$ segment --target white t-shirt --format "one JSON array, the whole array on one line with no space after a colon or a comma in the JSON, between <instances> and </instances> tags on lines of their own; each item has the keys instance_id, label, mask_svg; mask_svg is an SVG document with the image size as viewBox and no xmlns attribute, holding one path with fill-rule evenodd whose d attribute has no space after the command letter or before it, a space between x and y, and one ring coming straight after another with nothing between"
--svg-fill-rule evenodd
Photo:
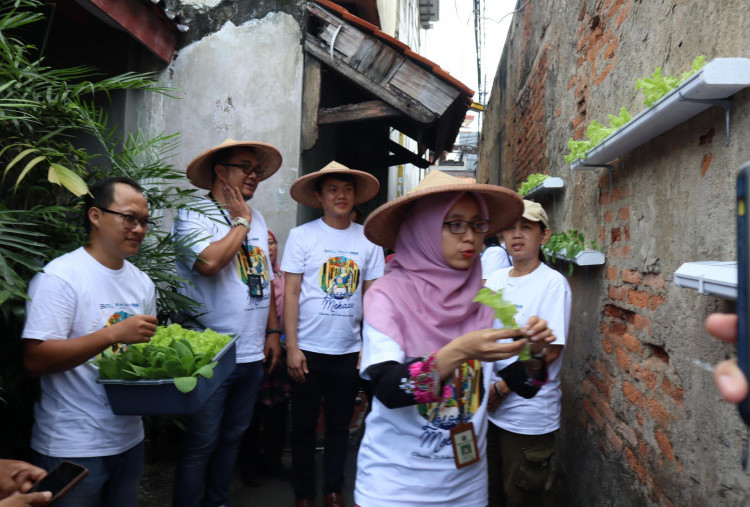
<instances>
[{"instance_id":1,"label":"white t-shirt","mask_svg":"<svg viewBox=\"0 0 750 507\"><path fill-rule=\"evenodd\" d=\"M177 274L192 281L194 287L187 284L180 289L180 293L202 304L196 318L202 326L220 333L240 336L236 343L237 363L244 363L262 360L270 301L271 282L273 273L269 266L267 225L261 213L252 208L251 227L247 234L246 245L250 260L242 247L232 260L214 276L202 276L194 267L196 257L212 243L223 239L232 229L225 219L230 216L220 211L216 204L206 198L197 202L204 213L185 210L180 210L173 226L173 234L180 239L187 240L191 253L189 260L176 262ZM250 297L247 281L248 274L260 276L263 294L259 299Z\"/></svg>"},{"instance_id":2,"label":"white t-shirt","mask_svg":"<svg viewBox=\"0 0 750 507\"><path fill-rule=\"evenodd\" d=\"M482 279L487 279L497 270L502 268L511 266L509 256L506 250L499 246L490 246L485 249L481 255Z\"/></svg>"},{"instance_id":3,"label":"white t-shirt","mask_svg":"<svg viewBox=\"0 0 750 507\"><path fill-rule=\"evenodd\" d=\"M487 505L486 416L487 382L483 381L483 368L479 361L463 364L465 393L471 396L470 401L464 405L466 412L462 420L473 422L480 458L479 462L457 469L450 437L450 428L456 425L459 410L455 396L446 402L415 405L392 409L387 408L377 397L373 397L372 410L366 419L365 432L358 452L355 488L355 503L363 507L387 505L409 507L417 505L483 507ZM386 361L406 362L411 360L394 340L376 330L365 321L363 328L364 341L360 371L363 377L368 378L364 372L369 366Z\"/></svg>"},{"instance_id":4,"label":"white t-shirt","mask_svg":"<svg viewBox=\"0 0 750 507\"><path fill-rule=\"evenodd\" d=\"M302 275L299 303L298 342L299 349L318 353L338 355L355 352L361 349L360 331L363 312L362 307L362 282L382 277L384 268L384 258L382 249L368 240L364 235L362 224L352 223L345 231L329 227L321 218L292 229L287 239L281 264L282 271Z\"/></svg>"},{"instance_id":5,"label":"white t-shirt","mask_svg":"<svg viewBox=\"0 0 750 507\"><path fill-rule=\"evenodd\" d=\"M509 277L511 268L505 268L494 273L486 282L486 286L493 290L503 289L503 297L516 305L518 312L515 319L519 326L523 326L531 315L545 319L556 338L552 345L564 345L566 341L571 309L571 290L565 277L543 263L531 273L521 277ZM519 434L536 435L549 433L558 429L560 424L560 402L561 396L559 375L563 359L563 353L552 363L548 365L548 381L532 399L526 399L514 393L510 394L497 409L489 414L490 422L506 430ZM488 377L517 360L517 356L488 365ZM503 328L502 323L496 318L493 328Z\"/></svg>"},{"instance_id":6,"label":"white t-shirt","mask_svg":"<svg viewBox=\"0 0 750 507\"><path fill-rule=\"evenodd\" d=\"M22 335L23 339L48 340L67 340L84 336L136 314L155 315L155 286L147 275L127 261L120 270L112 270L99 263L82 247L55 259L46 265L43 272L35 275L29 286L30 301L26 304L27 318ZM40 454L56 457L94 457L115 455L126 451L144 439L141 416L122 416L113 414L104 387L96 382L99 375L95 366L85 363L70 370L41 376L41 397L34 407L35 422L32 430L31 447Z\"/></svg>"}]
</instances>

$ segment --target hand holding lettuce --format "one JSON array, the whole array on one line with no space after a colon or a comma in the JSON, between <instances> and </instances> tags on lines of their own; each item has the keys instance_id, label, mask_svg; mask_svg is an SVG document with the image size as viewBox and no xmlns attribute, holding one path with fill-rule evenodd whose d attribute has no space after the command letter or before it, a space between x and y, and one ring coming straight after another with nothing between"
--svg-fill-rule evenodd
<instances>
[{"instance_id":1,"label":"hand holding lettuce","mask_svg":"<svg viewBox=\"0 0 750 507\"><path fill-rule=\"evenodd\" d=\"M515 320L515 316L517 312L516 306L503 298L502 288L496 292L484 286L477 294L474 301L490 307L495 311L495 318L499 319L503 324L504 328L511 329L518 329L519 327ZM519 361L525 361L531 359L531 342L527 343L519 354Z\"/></svg>"}]
</instances>

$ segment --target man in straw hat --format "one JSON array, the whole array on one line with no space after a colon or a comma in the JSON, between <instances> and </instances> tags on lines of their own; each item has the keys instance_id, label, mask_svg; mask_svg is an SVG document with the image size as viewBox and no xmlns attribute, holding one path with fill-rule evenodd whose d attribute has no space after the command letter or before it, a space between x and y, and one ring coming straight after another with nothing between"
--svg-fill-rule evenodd
<instances>
[{"instance_id":1,"label":"man in straw hat","mask_svg":"<svg viewBox=\"0 0 750 507\"><path fill-rule=\"evenodd\" d=\"M196 415L189 418L181 456L176 470L174 506L197 506L202 497L203 505L216 506L226 504L240 440L251 420L254 403L263 374L263 363L273 370L280 353L280 336L272 284L273 272L269 265L267 225L262 214L245 202L253 197L260 182L268 178L279 169L283 158L276 148L264 143L227 140L194 158L187 167L186 176L197 187L209 190L207 195L198 199L194 207L202 211L180 210L172 231L189 247L188 260L177 261L177 272L193 284L182 287L181 293L202 304L196 315L188 317L188 324L239 337L236 343L236 368Z\"/></svg>"},{"instance_id":2,"label":"man in straw hat","mask_svg":"<svg viewBox=\"0 0 750 507\"><path fill-rule=\"evenodd\" d=\"M298 506L313 506L316 493L315 480L315 431L321 398L325 398L325 457L324 490L326 506L343 506L342 493L349 423L351 419L359 384L357 365L361 345L362 295L372 282L383 274L384 264L382 250L365 238L362 226L350 221L349 215L355 205L365 202L377 194L380 185L375 177L365 172L350 169L336 162L331 162L321 170L301 177L291 186L290 193L296 201L311 207L323 209L323 217L291 230L280 267L285 273L284 323L287 336L287 363L292 382L292 483Z\"/></svg>"}]
</instances>

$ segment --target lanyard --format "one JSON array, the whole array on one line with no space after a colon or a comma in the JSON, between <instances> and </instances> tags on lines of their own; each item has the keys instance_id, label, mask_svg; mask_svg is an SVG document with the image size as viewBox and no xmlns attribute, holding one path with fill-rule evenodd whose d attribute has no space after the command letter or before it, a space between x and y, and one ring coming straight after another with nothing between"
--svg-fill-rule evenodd
<instances>
[{"instance_id":1,"label":"lanyard","mask_svg":"<svg viewBox=\"0 0 750 507\"><path fill-rule=\"evenodd\" d=\"M253 265L251 257L249 253L249 245L247 239L247 235L245 235L241 248L246 260L249 267ZM208 198L213 201L225 221L231 228L232 226L231 222L225 213L225 210L220 206L211 192L208 192Z\"/></svg>"}]
</instances>

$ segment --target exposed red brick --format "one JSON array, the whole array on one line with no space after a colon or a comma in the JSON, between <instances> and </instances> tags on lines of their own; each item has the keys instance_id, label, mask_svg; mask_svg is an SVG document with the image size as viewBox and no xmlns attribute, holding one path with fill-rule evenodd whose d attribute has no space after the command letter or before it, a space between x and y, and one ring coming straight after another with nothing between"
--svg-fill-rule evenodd
<instances>
[{"instance_id":1,"label":"exposed red brick","mask_svg":"<svg viewBox=\"0 0 750 507\"><path fill-rule=\"evenodd\" d=\"M630 195L630 185L621 185L615 187L612 192L611 201L613 202L628 198Z\"/></svg>"},{"instance_id":2,"label":"exposed red brick","mask_svg":"<svg viewBox=\"0 0 750 507\"><path fill-rule=\"evenodd\" d=\"M665 288L665 282L663 274L648 273L643 276L643 283L646 285L655 289L662 290Z\"/></svg>"},{"instance_id":3,"label":"exposed red brick","mask_svg":"<svg viewBox=\"0 0 750 507\"><path fill-rule=\"evenodd\" d=\"M580 125L574 132L574 140L581 140L584 138L585 134L585 128L582 124L581 127Z\"/></svg>"},{"instance_id":4,"label":"exposed red brick","mask_svg":"<svg viewBox=\"0 0 750 507\"><path fill-rule=\"evenodd\" d=\"M610 285L609 290L609 298L620 301L624 301L627 296L628 290L625 286L618 287Z\"/></svg>"},{"instance_id":5,"label":"exposed red brick","mask_svg":"<svg viewBox=\"0 0 750 507\"><path fill-rule=\"evenodd\" d=\"M604 350L606 354L611 354L614 349L614 345L610 339L606 337L605 337L602 343L603 350Z\"/></svg>"},{"instance_id":6,"label":"exposed red brick","mask_svg":"<svg viewBox=\"0 0 750 507\"><path fill-rule=\"evenodd\" d=\"M632 335L626 332L622 334L618 343L620 345L635 353L640 353L642 349L641 342L636 338Z\"/></svg>"},{"instance_id":7,"label":"exposed red brick","mask_svg":"<svg viewBox=\"0 0 750 507\"><path fill-rule=\"evenodd\" d=\"M641 308L647 308L649 301L649 294L645 292L636 290L629 290L627 297L627 302Z\"/></svg>"},{"instance_id":8,"label":"exposed red brick","mask_svg":"<svg viewBox=\"0 0 750 507\"><path fill-rule=\"evenodd\" d=\"M638 314L634 314L634 319L633 323L635 328L638 330L646 330L650 336L652 333L652 325L651 320Z\"/></svg>"},{"instance_id":9,"label":"exposed red brick","mask_svg":"<svg viewBox=\"0 0 750 507\"><path fill-rule=\"evenodd\" d=\"M662 381L662 390L668 394L679 406L684 406L684 395L685 391L680 387L676 385L671 382L665 377Z\"/></svg>"},{"instance_id":10,"label":"exposed red brick","mask_svg":"<svg viewBox=\"0 0 750 507\"><path fill-rule=\"evenodd\" d=\"M646 476L646 469L641 463L635 455L629 448L625 448L625 455L626 461L631 470L640 478L638 479L644 480Z\"/></svg>"},{"instance_id":11,"label":"exposed red brick","mask_svg":"<svg viewBox=\"0 0 750 507\"><path fill-rule=\"evenodd\" d=\"M607 47L604 52L604 58L607 59L611 59L614 55L618 45L618 40L616 37Z\"/></svg>"},{"instance_id":12,"label":"exposed red brick","mask_svg":"<svg viewBox=\"0 0 750 507\"><path fill-rule=\"evenodd\" d=\"M610 232L611 236L611 243L615 243L620 241L622 238L622 234L621 229L617 228L613 228Z\"/></svg>"},{"instance_id":13,"label":"exposed red brick","mask_svg":"<svg viewBox=\"0 0 750 507\"><path fill-rule=\"evenodd\" d=\"M589 416L590 419L595 423L597 427L601 428L604 424L604 421L602 417L596 410L588 399L584 399L583 402L584 409Z\"/></svg>"},{"instance_id":14,"label":"exposed red brick","mask_svg":"<svg viewBox=\"0 0 750 507\"><path fill-rule=\"evenodd\" d=\"M609 396L609 390L606 385L604 381L603 381L596 375L590 372L587 377L587 378L596 388L600 393Z\"/></svg>"},{"instance_id":15,"label":"exposed red brick","mask_svg":"<svg viewBox=\"0 0 750 507\"><path fill-rule=\"evenodd\" d=\"M596 391L594 386L588 379L584 379L582 383L582 390L584 394L584 395L591 396L591 393Z\"/></svg>"},{"instance_id":16,"label":"exposed red brick","mask_svg":"<svg viewBox=\"0 0 750 507\"><path fill-rule=\"evenodd\" d=\"M615 19L615 28L619 28L628 16L632 3L628 2L625 6L623 10L619 12L619 13Z\"/></svg>"},{"instance_id":17,"label":"exposed red brick","mask_svg":"<svg viewBox=\"0 0 750 507\"><path fill-rule=\"evenodd\" d=\"M649 415L659 424L664 428L668 427L671 417L669 412L657 401L653 399L646 399L646 410Z\"/></svg>"},{"instance_id":18,"label":"exposed red brick","mask_svg":"<svg viewBox=\"0 0 750 507\"><path fill-rule=\"evenodd\" d=\"M711 163L713 156L713 155L709 153L704 156L701 165L701 176L704 177Z\"/></svg>"},{"instance_id":19,"label":"exposed red brick","mask_svg":"<svg viewBox=\"0 0 750 507\"><path fill-rule=\"evenodd\" d=\"M675 460L674 450L672 445L668 437L664 432L659 429L655 430L655 438L659 447L659 448L664 456L671 461Z\"/></svg>"},{"instance_id":20,"label":"exposed red brick","mask_svg":"<svg viewBox=\"0 0 750 507\"><path fill-rule=\"evenodd\" d=\"M615 431L608 424L605 428L606 437L610 444L616 452L620 452L622 448L623 444L623 440L616 435Z\"/></svg>"},{"instance_id":21,"label":"exposed red brick","mask_svg":"<svg viewBox=\"0 0 750 507\"><path fill-rule=\"evenodd\" d=\"M649 446L644 440L640 440L638 444L637 450L638 456L643 462L649 462Z\"/></svg>"},{"instance_id":22,"label":"exposed red brick","mask_svg":"<svg viewBox=\"0 0 750 507\"><path fill-rule=\"evenodd\" d=\"M595 85L598 86L602 83L612 70L615 66L614 63L609 63L605 68L603 72L598 75L594 82Z\"/></svg>"},{"instance_id":23,"label":"exposed red brick","mask_svg":"<svg viewBox=\"0 0 750 507\"><path fill-rule=\"evenodd\" d=\"M638 422L639 426L643 427L645 424L645 419L643 415L644 414L638 413L636 415L636 421Z\"/></svg>"},{"instance_id":24,"label":"exposed red brick","mask_svg":"<svg viewBox=\"0 0 750 507\"><path fill-rule=\"evenodd\" d=\"M628 259L630 256L631 249L629 245L621 245L623 246L612 247L608 248L607 255L608 258L617 259Z\"/></svg>"},{"instance_id":25,"label":"exposed red brick","mask_svg":"<svg viewBox=\"0 0 750 507\"><path fill-rule=\"evenodd\" d=\"M622 385L622 389L623 393L628 400L634 405L639 406L643 403L643 395L636 388L633 384L627 381L623 381Z\"/></svg>"},{"instance_id":26,"label":"exposed red brick","mask_svg":"<svg viewBox=\"0 0 750 507\"><path fill-rule=\"evenodd\" d=\"M602 227L600 231L600 241L604 241L606 237L606 228L604 227Z\"/></svg>"},{"instance_id":27,"label":"exposed red brick","mask_svg":"<svg viewBox=\"0 0 750 507\"><path fill-rule=\"evenodd\" d=\"M715 135L715 131L712 127L705 135L701 135L699 138L699 145L711 144L714 136Z\"/></svg>"},{"instance_id":28,"label":"exposed red brick","mask_svg":"<svg viewBox=\"0 0 750 507\"><path fill-rule=\"evenodd\" d=\"M623 0L617 0L612 6L606 14L606 18L609 19L614 17L617 10L622 6Z\"/></svg>"},{"instance_id":29,"label":"exposed red brick","mask_svg":"<svg viewBox=\"0 0 750 507\"><path fill-rule=\"evenodd\" d=\"M562 108L560 106L556 111L555 115L559 118L560 117L562 112Z\"/></svg>"},{"instance_id":30,"label":"exposed red brick","mask_svg":"<svg viewBox=\"0 0 750 507\"><path fill-rule=\"evenodd\" d=\"M626 241L630 241L630 227L629 225L625 225L623 229L624 237Z\"/></svg>"},{"instance_id":31,"label":"exposed red brick","mask_svg":"<svg viewBox=\"0 0 750 507\"><path fill-rule=\"evenodd\" d=\"M629 219L630 215L630 210L628 206L620 207L617 218L619 220L625 220Z\"/></svg>"},{"instance_id":32,"label":"exposed red brick","mask_svg":"<svg viewBox=\"0 0 750 507\"><path fill-rule=\"evenodd\" d=\"M598 400L598 406L599 412L610 424L614 424L616 418L607 398L601 395Z\"/></svg>"},{"instance_id":33,"label":"exposed red brick","mask_svg":"<svg viewBox=\"0 0 750 507\"><path fill-rule=\"evenodd\" d=\"M652 371L647 369L636 363L633 363L630 371L633 377L643 383L648 389L652 390L656 387L657 379L657 375Z\"/></svg>"},{"instance_id":34,"label":"exposed red brick","mask_svg":"<svg viewBox=\"0 0 750 507\"><path fill-rule=\"evenodd\" d=\"M652 295L650 301L650 309L653 310L657 309L661 305L666 302L666 298L662 296L658 295Z\"/></svg>"},{"instance_id":35,"label":"exposed red brick","mask_svg":"<svg viewBox=\"0 0 750 507\"><path fill-rule=\"evenodd\" d=\"M624 268L621 273L623 282L635 284L641 284L641 276L640 272Z\"/></svg>"},{"instance_id":36,"label":"exposed red brick","mask_svg":"<svg viewBox=\"0 0 750 507\"><path fill-rule=\"evenodd\" d=\"M575 75L568 81L567 86L567 88L565 89L569 90L575 86L578 82L580 78L579 76Z\"/></svg>"},{"instance_id":37,"label":"exposed red brick","mask_svg":"<svg viewBox=\"0 0 750 507\"><path fill-rule=\"evenodd\" d=\"M619 348L614 348L616 360L621 369L625 372L629 372L632 360L630 356L623 350Z\"/></svg>"},{"instance_id":38,"label":"exposed red brick","mask_svg":"<svg viewBox=\"0 0 750 507\"><path fill-rule=\"evenodd\" d=\"M606 272L606 279L609 280L617 280L618 278L618 267L616 266L608 266Z\"/></svg>"},{"instance_id":39,"label":"exposed red brick","mask_svg":"<svg viewBox=\"0 0 750 507\"><path fill-rule=\"evenodd\" d=\"M606 210L605 213L604 218L605 222L613 222L614 218L614 214L612 210Z\"/></svg>"}]
</instances>

